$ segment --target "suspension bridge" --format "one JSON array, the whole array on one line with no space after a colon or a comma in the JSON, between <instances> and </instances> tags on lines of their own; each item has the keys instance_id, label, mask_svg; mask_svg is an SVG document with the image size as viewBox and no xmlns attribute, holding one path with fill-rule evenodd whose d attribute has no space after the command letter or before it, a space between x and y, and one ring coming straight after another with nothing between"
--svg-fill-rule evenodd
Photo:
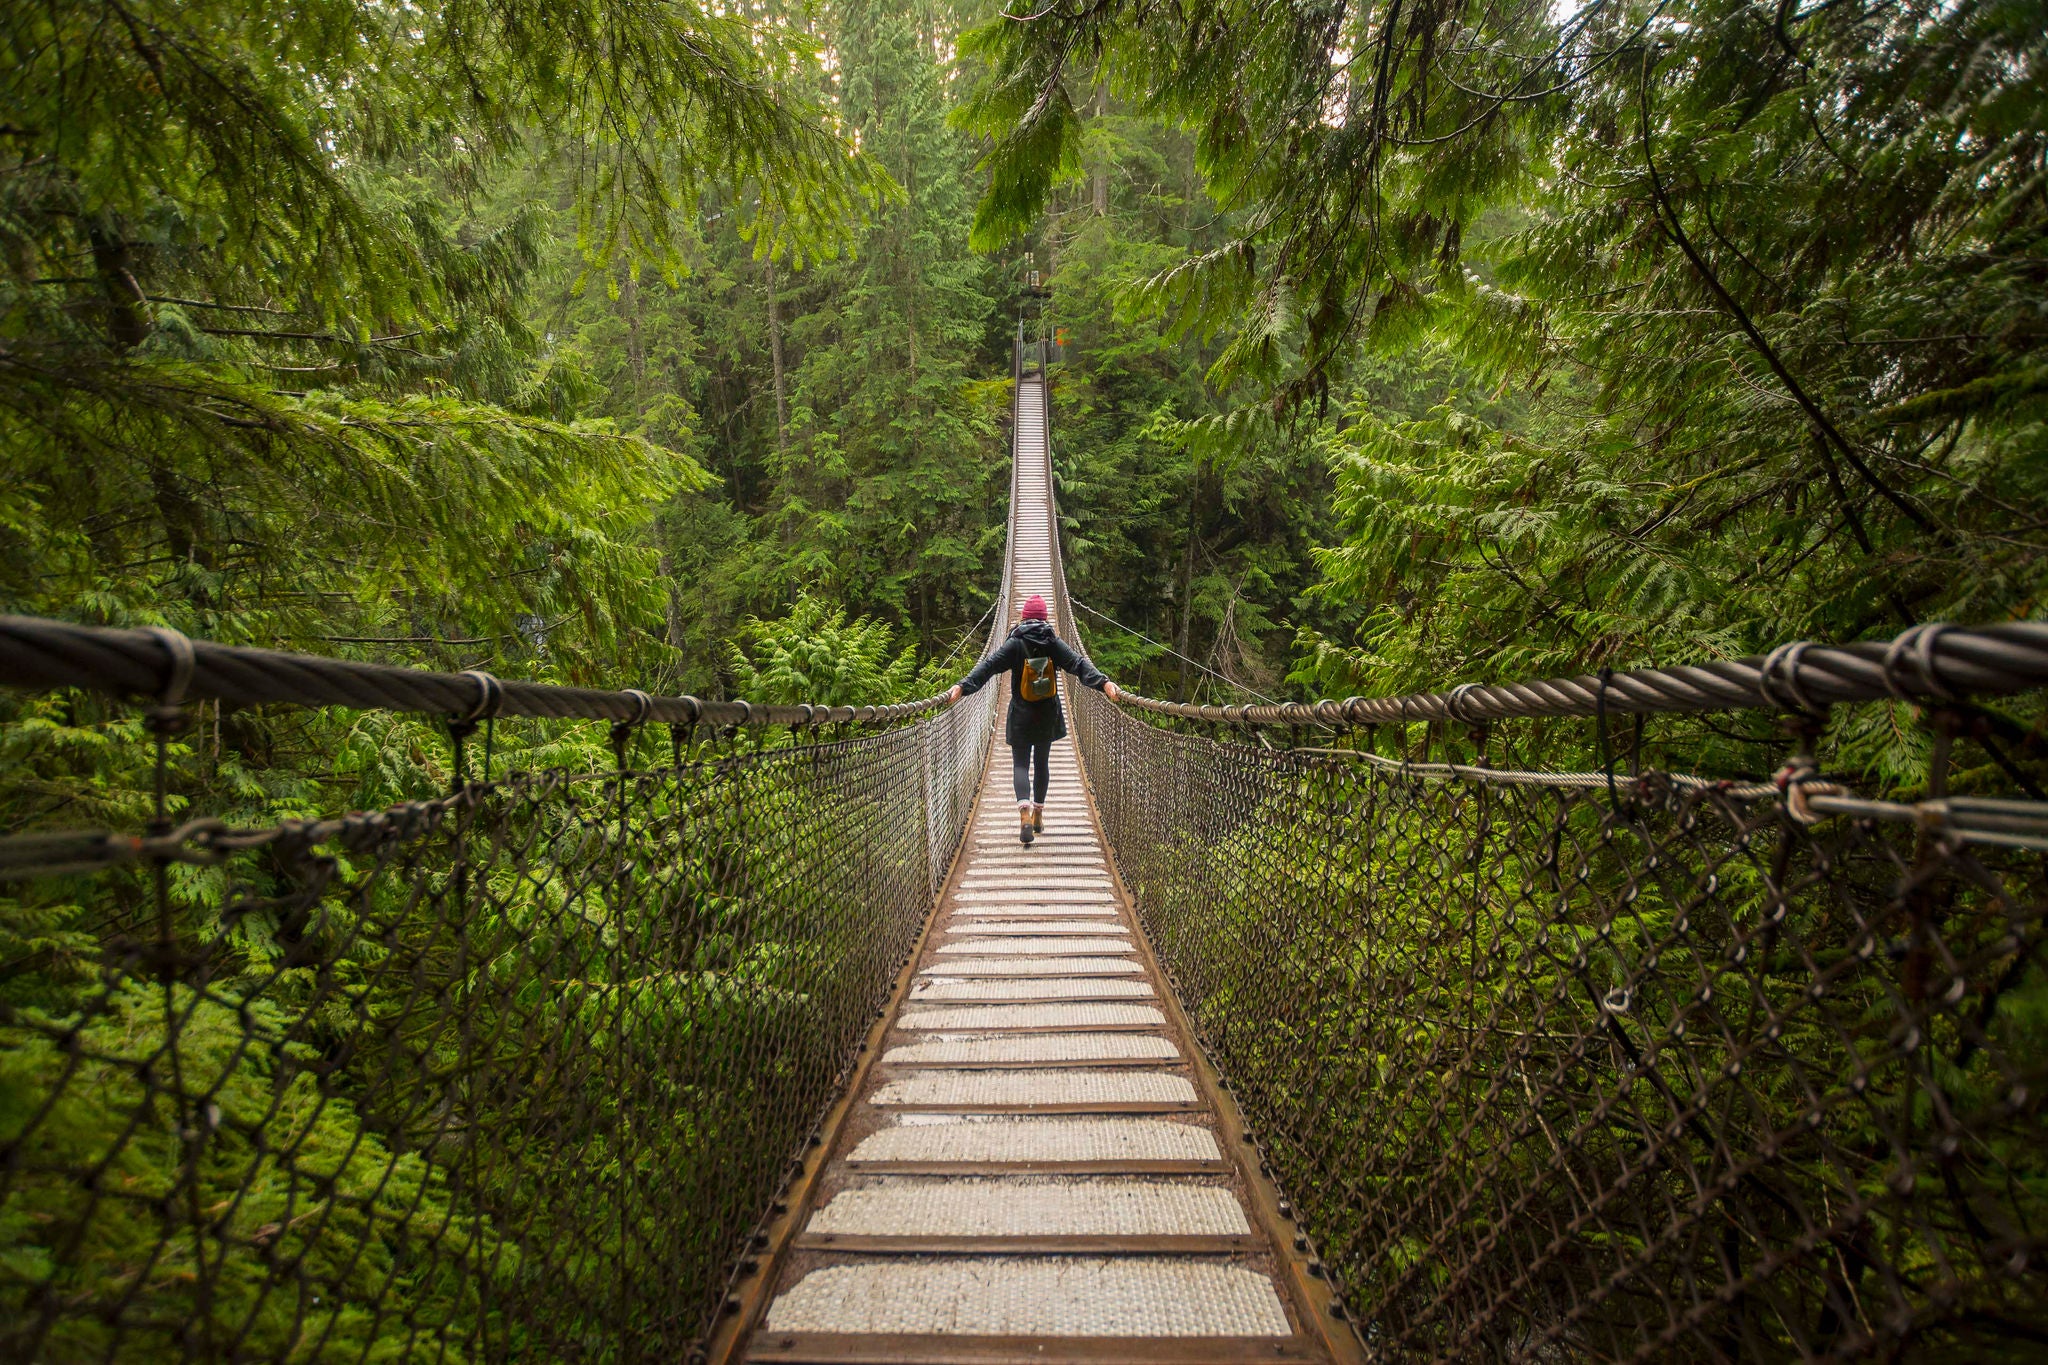
<instances>
[{"instance_id":1,"label":"suspension bridge","mask_svg":"<svg viewBox=\"0 0 2048 1365\"><path fill-rule=\"evenodd\" d=\"M807 1201L788 1270L748 1354L766 1360L1293 1360L1330 1358L1314 1305L1289 1293L1284 1235L1268 1213L1277 1203L1242 1146L1242 1119L1223 1125L1215 1089L1191 1064L1183 1029L1169 1025L1163 986L1112 872L1070 740L1055 744L1045 832L1032 848L1019 844L1006 764L989 763L976 816L905 993L884 1023L873 1073L863 1077L839 1141ZM1056 568L1044 371L1018 376L1007 596L1055 602L1065 638L1074 639Z\"/></svg>"},{"instance_id":2,"label":"suspension bridge","mask_svg":"<svg viewBox=\"0 0 2048 1365\"><path fill-rule=\"evenodd\" d=\"M944 705L773 706L414 671L23 618L0 618L0 683L140 716L155 816L123 829L30 829L0 839L10 918L0 960L0 1351L22 1361L1088 1362L2021 1359L2048 1337L2048 1146L2042 1139L2046 804L2039 734L1987 701L2048 684L2048 626L1917 627L1887 642L1786 646L1759 658L1315 704L1196 706L1070 689L1043 839L1024 848L991 749L1003 688ZM436 718L451 742L451 789L391 807L248 827L181 804L205 707L373 709ZM1065 639L1085 643L1065 587L1049 448L1050 366L1018 344L1008 549L990 648L1025 595L1043 594ZM1911 705L1930 733L1927 781L1906 800L1862 795L1811 758L1834 708L1884 700ZM1783 766L1754 782L1708 780L1643 764L1642 718L1747 709L1786 717ZM509 768L493 744L499 725L604 723L614 762L599 771ZM1547 734L1597 735L1601 771L1553 771Z\"/></svg>"}]
</instances>

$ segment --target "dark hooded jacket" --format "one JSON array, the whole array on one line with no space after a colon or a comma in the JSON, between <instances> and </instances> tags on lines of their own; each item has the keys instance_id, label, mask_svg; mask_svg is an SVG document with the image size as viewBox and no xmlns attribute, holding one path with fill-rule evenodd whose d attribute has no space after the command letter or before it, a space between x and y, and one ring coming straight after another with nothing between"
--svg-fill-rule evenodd
<instances>
[{"instance_id":1,"label":"dark hooded jacket","mask_svg":"<svg viewBox=\"0 0 2048 1365\"><path fill-rule=\"evenodd\" d=\"M1024 700L1021 689L1026 659L1051 657L1058 668L1076 676L1082 684L1099 691L1109 681L1092 663L1058 638L1048 621L1036 619L1022 620L998 648L985 657L959 685L963 696L973 694L997 674L1007 670L1010 676L1009 704L1005 737L1010 746L1059 740L1068 733L1057 688L1052 697L1037 701Z\"/></svg>"}]
</instances>

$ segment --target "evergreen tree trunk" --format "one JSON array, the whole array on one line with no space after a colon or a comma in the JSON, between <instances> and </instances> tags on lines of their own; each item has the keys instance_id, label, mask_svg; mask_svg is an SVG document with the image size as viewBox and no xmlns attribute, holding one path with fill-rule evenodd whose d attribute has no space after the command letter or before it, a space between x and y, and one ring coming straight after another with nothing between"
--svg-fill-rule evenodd
<instances>
[{"instance_id":1,"label":"evergreen tree trunk","mask_svg":"<svg viewBox=\"0 0 2048 1365\"><path fill-rule=\"evenodd\" d=\"M1191 645L1192 603L1192 583L1198 535L1198 508L1200 489L1200 474L1198 469L1190 490L1188 509L1187 539L1180 578L1178 597L1179 613L1177 651L1180 656L1176 699L1186 701L1190 694L1191 679L1188 658Z\"/></svg>"},{"instance_id":2,"label":"evergreen tree trunk","mask_svg":"<svg viewBox=\"0 0 2048 1365\"><path fill-rule=\"evenodd\" d=\"M916 308L917 292L919 281L914 257L907 243L904 258L908 268L905 293L908 330L908 358L910 378L914 384L918 377L918 321ZM905 168L906 195L914 204L917 192L914 162Z\"/></svg>"},{"instance_id":3,"label":"evergreen tree trunk","mask_svg":"<svg viewBox=\"0 0 2048 1365\"><path fill-rule=\"evenodd\" d=\"M778 454L785 454L789 417L785 363L775 261L771 255L765 265L765 279L767 298L767 311L772 367L772 379L776 413Z\"/></svg>"},{"instance_id":4,"label":"evergreen tree trunk","mask_svg":"<svg viewBox=\"0 0 2048 1365\"><path fill-rule=\"evenodd\" d=\"M657 571L663 581L665 589L665 631L667 643L680 653L684 648L685 633L671 556L664 554L657 561Z\"/></svg>"},{"instance_id":5,"label":"evergreen tree trunk","mask_svg":"<svg viewBox=\"0 0 2048 1365\"><path fill-rule=\"evenodd\" d=\"M139 345L147 334L146 302L133 271L133 259L129 241L113 232L96 225L87 231L95 269L107 303L108 331L116 349L124 353Z\"/></svg>"},{"instance_id":6,"label":"evergreen tree trunk","mask_svg":"<svg viewBox=\"0 0 2048 1365\"><path fill-rule=\"evenodd\" d=\"M1098 163L1092 178L1092 202L1096 216L1106 216L1108 211L1108 178L1106 165ZM1104 114L1106 105L1106 89L1098 85L1095 93L1094 114L1098 119Z\"/></svg>"},{"instance_id":7,"label":"evergreen tree trunk","mask_svg":"<svg viewBox=\"0 0 2048 1365\"><path fill-rule=\"evenodd\" d=\"M636 272L629 268L621 284L619 299L620 312L627 326L627 355L628 369L632 378L635 415L646 403L645 380L645 349L643 340L640 301L637 286Z\"/></svg>"}]
</instances>

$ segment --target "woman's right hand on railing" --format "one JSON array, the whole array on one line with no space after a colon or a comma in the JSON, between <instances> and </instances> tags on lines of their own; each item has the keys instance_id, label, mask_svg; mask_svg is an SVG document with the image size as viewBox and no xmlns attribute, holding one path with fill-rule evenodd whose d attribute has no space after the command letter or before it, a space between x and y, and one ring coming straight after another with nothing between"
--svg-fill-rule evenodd
<instances>
[{"instance_id":1,"label":"woman's right hand on railing","mask_svg":"<svg viewBox=\"0 0 2048 1365\"><path fill-rule=\"evenodd\" d=\"M1102 690L1104 695L1113 703L1120 703L1121 697L1121 691L1113 681L1106 681Z\"/></svg>"},{"instance_id":2,"label":"woman's right hand on railing","mask_svg":"<svg viewBox=\"0 0 2048 1365\"><path fill-rule=\"evenodd\" d=\"M944 703L949 707L958 703L962 695L961 687L956 684L945 694Z\"/></svg>"}]
</instances>

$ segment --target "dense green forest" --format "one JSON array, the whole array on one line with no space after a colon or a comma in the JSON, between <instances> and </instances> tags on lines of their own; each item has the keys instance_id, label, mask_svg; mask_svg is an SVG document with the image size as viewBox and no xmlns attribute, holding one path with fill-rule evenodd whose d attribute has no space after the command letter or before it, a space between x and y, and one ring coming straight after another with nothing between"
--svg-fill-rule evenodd
<instances>
[{"instance_id":1,"label":"dense green forest","mask_svg":"<svg viewBox=\"0 0 2048 1365\"><path fill-rule=\"evenodd\" d=\"M0 611L503 677L770 701L873 702L932 695L975 656L1001 576L1012 339L1053 337L1052 436L1069 576L1093 656L1133 691L1206 701L1372 694L1896 634L1910 623L2041 617L2048 543L2048 17L2039 0L1503 0L1064 2L576 0L50 0L0 7ZM275 1359L448 1359L437 1339L493 1341L503 1292L543 1304L586 1359L632 1358L610 1329L695 1337L887 986L883 921L907 944L932 888L925 734L901 729L836 749L759 746L658 776L616 779L603 725L499 724L490 784L458 787L447 729L425 716L206 703L163 746L164 809L272 832L289 819L438 798L477 817L314 856L303 847L7 883L0 899L0 1138L13 1162L0 1239L0 1340L35 1309L64 1359L156 1359L230 1323ZM0 697L0 830L143 828L157 812L158 755L136 707L79 689ZM1770 716L1655 721L1651 761L1714 776L1769 773L1786 749ZM1902 704L1838 719L1825 761L1919 795L1931 732ZM1601 761L1585 726L1528 740L1558 767ZM456 1108L494 1164L460 1171L439 1150ZM636 1273L703 1300L680 1314L631 1302ZM330 1296L285 1307L267 1287L288 1261ZM1950 786L2009 795L2013 784L1970 750ZM2038 745L2039 697L1994 721ZM137 1298L160 1320L124 1339Z\"/></svg>"},{"instance_id":2,"label":"dense green forest","mask_svg":"<svg viewBox=\"0 0 2048 1365\"><path fill-rule=\"evenodd\" d=\"M1103 663L1159 696L1338 695L1724 652L2038 611L2042 556L2043 116L2038 5L1587 5L1583 9L1115 4L1017 22L980 5L881 3L725 12L591 0L561 8L432 6L417 31L352 6L64 4L9 13L0 374L0 595L9 609L391 661L722 695L915 690L957 666L998 579L1009 342L1019 321L1061 333L1053 425L1073 585ZM219 758L280 797L302 765L272 735L216 719ZM837 661L788 640L835 616L861 643Z\"/></svg>"},{"instance_id":3,"label":"dense green forest","mask_svg":"<svg viewBox=\"0 0 2048 1365\"><path fill-rule=\"evenodd\" d=\"M170 625L215 640L667 692L838 701L932 690L970 658L999 576L1009 349L1018 327L1059 336L1052 425L1072 582L1095 655L1146 693L1207 699L1376 693L1893 633L1916 620L1986 621L2039 612L2044 540L2044 112L2037 4L1868 5L1797 11L1736 4L1374 8L1114 4L1020 21L971 4L883 3L725 11L603 0L558 7L430 6L420 28L360 8L79 3L8 12L0 364L0 607L91 622ZM203 755L220 796L252 814L437 790L442 747L413 722L355 719L342 731L216 711ZM87 704L30 702L6 740L41 776L6 818L133 814L138 790ZM1881 715L1845 733L1856 764L1910 775L1922 741ZM1755 771L1768 756L1746 730L1694 766ZM559 756L576 737L534 730L508 742Z\"/></svg>"}]
</instances>

